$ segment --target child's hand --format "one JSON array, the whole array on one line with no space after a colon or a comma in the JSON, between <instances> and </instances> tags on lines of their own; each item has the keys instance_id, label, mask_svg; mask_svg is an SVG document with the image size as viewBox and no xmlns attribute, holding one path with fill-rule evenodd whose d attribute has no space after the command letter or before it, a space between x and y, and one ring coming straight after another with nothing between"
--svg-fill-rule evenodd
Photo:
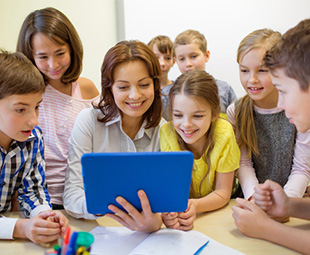
<instances>
[{"instance_id":1,"label":"child's hand","mask_svg":"<svg viewBox=\"0 0 310 255\"><path fill-rule=\"evenodd\" d=\"M232 215L234 219L236 225L241 232L245 235L252 237L258 238L262 238L268 229L268 221L272 220L267 216L265 212L257 206L251 202L240 198L236 198L237 205L232 207L233 213Z\"/></svg>"},{"instance_id":2,"label":"child's hand","mask_svg":"<svg viewBox=\"0 0 310 255\"><path fill-rule=\"evenodd\" d=\"M55 240L60 237L61 231L61 227L59 223L48 220L48 218L53 216L53 213L50 211L45 211L30 219L19 219L16 223L14 230L13 237L18 238L26 238L30 239L33 243L46 243L51 242Z\"/></svg>"},{"instance_id":3,"label":"child's hand","mask_svg":"<svg viewBox=\"0 0 310 255\"><path fill-rule=\"evenodd\" d=\"M178 229L179 229L180 225L178 215L178 213L174 212L170 213L162 213L161 216L162 216L163 222L167 228Z\"/></svg>"},{"instance_id":4,"label":"child's hand","mask_svg":"<svg viewBox=\"0 0 310 255\"><path fill-rule=\"evenodd\" d=\"M288 215L289 203L289 199L282 188L278 183L268 180L266 180L265 183L261 184L255 187L255 192L253 196L255 199L255 204L259 206L262 209L269 215L272 217L277 218L282 218L280 219L286 218L290 215Z\"/></svg>"},{"instance_id":5,"label":"child's hand","mask_svg":"<svg viewBox=\"0 0 310 255\"><path fill-rule=\"evenodd\" d=\"M109 205L109 209L115 213L111 214L109 213L105 215L117 221L121 224L130 229L136 231L153 232L161 228L162 223L162 219L160 214L152 212L147 196L144 191L140 190L139 189L138 194L141 204L142 210L141 214L138 210L122 197L119 197L115 200L126 210L124 211L113 205Z\"/></svg>"},{"instance_id":6,"label":"child's hand","mask_svg":"<svg viewBox=\"0 0 310 255\"><path fill-rule=\"evenodd\" d=\"M185 231L193 229L194 221L196 218L196 208L195 204L191 198L188 202L188 207L185 212L179 213L179 222L180 226L179 229L181 230L185 230Z\"/></svg>"},{"instance_id":7,"label":"child's hand","mask_svg":"<svg viewBox=\"0 0 310 255\"><path fill-rule=\"evenodd\" d=\"M59 223L61 230L61 236L64 237L66 230L69 224L69 222L68 220L62 212L58 211L52 211L51 214L52 215L48 217L48 221L49 220L53 222Z\"/></svg>"}]
</instances>

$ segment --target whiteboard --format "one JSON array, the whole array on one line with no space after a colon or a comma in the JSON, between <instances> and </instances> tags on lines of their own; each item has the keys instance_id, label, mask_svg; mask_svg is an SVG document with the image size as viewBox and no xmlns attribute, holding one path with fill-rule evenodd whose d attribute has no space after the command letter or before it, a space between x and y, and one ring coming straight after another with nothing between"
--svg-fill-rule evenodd
<instances>
[{"instance_id":1,"label":"whiteboard","mask_svg":"<svg viewBox=\"0 0 310 255\"><path fill-rule=\"evenodd\" d=\"M257 29L265 28L269 28L283 33L303 19L310 17L310 0L202 0L122 0L122 8L117 9L123 11L123 15L122 19L124 23L121 27L124 39L129 40L135 39L147 43L154 37L158 35L167 35L173 40L180 33L188 29L194 29L204 34L207 40L208 48L211 53L210 59L206 66L206 70L216 78L228 82L234 89L238 97L243 96L245 92L240 84L238 66L236 61L237 49L240 42L247 34ZM175 80L180 74L176 63L169 73L169 78Z\"/></svg>"}]
</instances>

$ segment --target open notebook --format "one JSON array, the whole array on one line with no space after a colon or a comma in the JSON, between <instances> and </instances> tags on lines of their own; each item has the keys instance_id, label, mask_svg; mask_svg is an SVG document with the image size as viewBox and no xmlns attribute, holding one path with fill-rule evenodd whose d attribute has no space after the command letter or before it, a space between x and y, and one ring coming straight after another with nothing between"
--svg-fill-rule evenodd
<instances>
[{"instance_id":1,"label":"open notebook","mask_svg":"<svg viewBox=\"0 0 310 255\"><path fill-rule=\"evenodd\" d=\"M187 210L193 163L193 155L191 152L183 151L181 152L144 152L100 153L94 153L84 154L81 159L83 177L87 208L88 212L94 214L104 214L110 212L107 205L112 204L121 207L115 200L117 196L122 196L138 209L141 211L141 204L136 192L141 189L145 191L148 197L153 212L179 212Z\"/></svg>"},{"instance_id":2,"label":"open notebook","mask_svg":"<svg viewBox=\"0 0 310 255\"><path fill-rule=\"evenodd\" d=\"M151 234L137 231L132 231L124 227L106 227L98 226L91 231L95 238L95 240L92 246L90 254L93 255L103 255L105 254L122 255L182 255L197 254L197 250L208 241L207 246L198 254L202 255L206 254L217 255L244 255L244 254L220 243L200 232L193 230L189 231L185 231L170 229L161 229Z\"/></svg>"}]
</instances>

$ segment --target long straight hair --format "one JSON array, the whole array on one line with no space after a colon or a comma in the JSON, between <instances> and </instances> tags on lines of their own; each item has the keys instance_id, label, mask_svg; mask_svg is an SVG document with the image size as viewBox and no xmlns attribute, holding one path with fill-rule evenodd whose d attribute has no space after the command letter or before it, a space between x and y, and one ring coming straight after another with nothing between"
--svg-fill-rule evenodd
<instances>
[{"instance_id":1,"label":"long straight hair","mask_svg":"<svg viewBox=\"0 0 310 255\"><path fill-rule=\"evenodd\" d=\"M195 69L186 73L185 73L178 77L171 89L169 95L169 102L171 102L169 106L170 119L172 119L173 104L175 96L179 94L183 94L187 96L198 100L202 100L208 104L211 108L212 116L218 116L220 112L220 101L218 93L218 89L215 81L213 77L209 74L204 71ZM199 192L201 196L201 188L203 183L207 177L210 171L211 162L210 155L214 147L216 141L214 137L215 129L215 121L216 120L212 121L208 131L205 134L207 142L204 146L203 151L207 151L204 159L207 165L207 172L203 177L199 185ZM178 133L176 133L178 142L181 150L190 150L187 145ZM193 185L191 185L191 193L193 193Z\"/></svg>"},{"instance_id":2,"label":"long straight hair","mask_svg":"<svg viewBox=\"0 0 310 255\"><path fill-rule=\"evenodd\" d=\"M235 118L236 130L239 135L237 141L239 147L245 146L247 153L247 157L252 157L253 154L258 155L259 154L257 141L257 137L255 129L254 116L254 103L248 94L236 102ZM270 29L260 29L254 31L248 35L243 39L239 45L237 55L237 61L239 65L245 55L252 50L262 48L267 51L280 40L281 36L279 32L274 31Z\"/></svg>"}]
</instances>

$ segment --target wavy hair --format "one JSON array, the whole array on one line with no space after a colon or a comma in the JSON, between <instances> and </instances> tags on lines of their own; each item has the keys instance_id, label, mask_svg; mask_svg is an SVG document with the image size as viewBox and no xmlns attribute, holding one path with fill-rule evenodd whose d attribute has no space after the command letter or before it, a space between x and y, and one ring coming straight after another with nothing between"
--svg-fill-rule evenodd
<instances>
[{"instance_id":1,"label":"wavy hair","mask_svg":"<svg viewBox=\"0 0 310 255\"><path fill-rule=\"evenodd\" d=\"M102 96L99 104L94 108L100 109L104 116L98 121L107 122L118 116L119 110L115 102L112 91L112 87L114 83L114 71L116 67L123 63L135 61L142 61L146 65L148 72L154 83L154 101L150 107L143 116L143 121L146 119L147 123L145 128L149 128L157 126L160 122L161 118L162 105L161 96L160 83L161 69L157 57L149 47L143 43L138 41L120 41L106 53L102 66L101 73Z\"/></svg>"}]
</instances>

